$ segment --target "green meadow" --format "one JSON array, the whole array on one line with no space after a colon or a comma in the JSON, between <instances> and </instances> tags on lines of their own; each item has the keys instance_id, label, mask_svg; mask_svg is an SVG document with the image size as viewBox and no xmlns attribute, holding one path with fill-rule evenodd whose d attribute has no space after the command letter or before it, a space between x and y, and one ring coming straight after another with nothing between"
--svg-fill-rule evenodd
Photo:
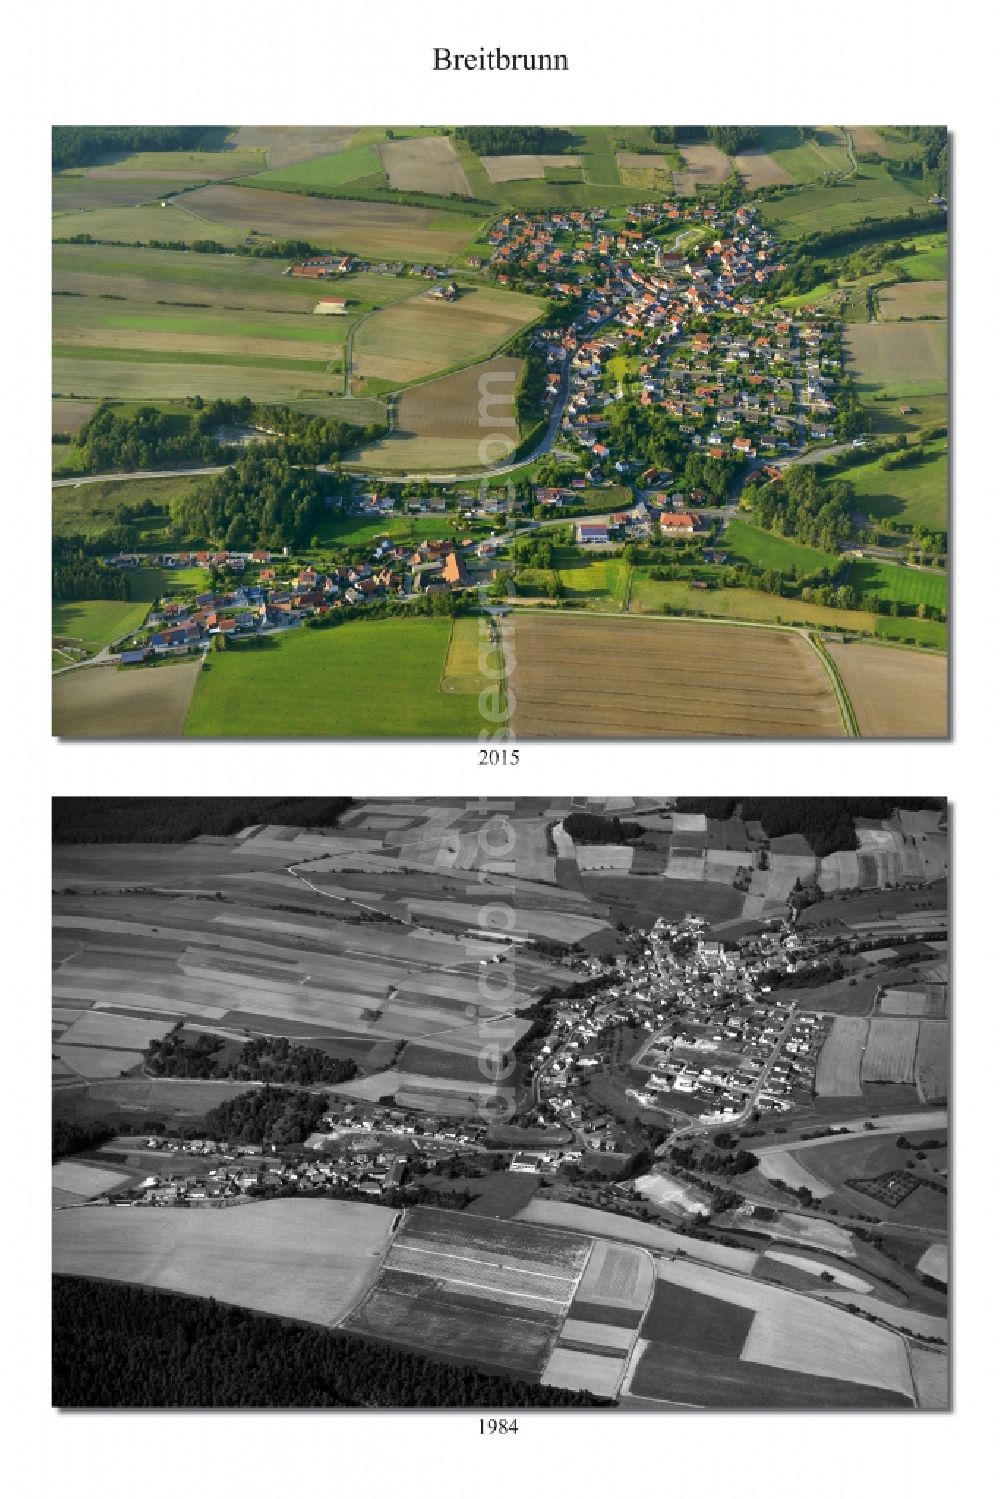
<instances>
[{"instance_id":1,"label":"green meadow","mask_svg":"<svg viewBox=\"0 0 1000 1499\"><path fill-rule=\"evenodd\" d=\"M837 569L840 560L834 555L773 534L739 519L734 519L726 529L722 544L733 562L741 561L766 570L774 569L786 574L807 574L826 568Z\"/></svg>"},{"instance_id":2,"label":"green meadow","mask_svg":"<svg viewBox=\"0 0 1000 1499\"><path fill-rule=\"evenodd\" d=\"M476 694L443 693L441 687L451 630L451 619L420 617L351 622L325 630L293 629L261 647L242 645L209 655L207 669L200 672L184 732L191 736L319 737L472 736L483 726Z\"/></svg>"}]
</instances>

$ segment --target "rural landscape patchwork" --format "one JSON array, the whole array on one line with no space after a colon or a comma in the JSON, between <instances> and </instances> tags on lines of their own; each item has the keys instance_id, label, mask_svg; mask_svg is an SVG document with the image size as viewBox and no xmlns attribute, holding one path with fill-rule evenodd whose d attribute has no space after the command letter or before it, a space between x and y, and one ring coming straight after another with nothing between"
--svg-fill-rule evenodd
<instances>
[{"instance_id":1,"label":"rural landscape patchwork","mask_svg":"<svg viewBox=\"0 0 1000 1499\"><path fill-rule=\"evenodd\" d=\"M63 1408L373 1407L625 1410L941 1410L949 1408L949 830L941 798L567 797L541 799L57 798L53 804L53 1404Z\"/></svg>"},{"instance_id":2,"label":"rural landscape patchwork","mask_svg":"<svg viewBox=\"0 0 1000 1499\"><path fill-rule=\"evenodd\" d=\"M53 129L53 733L67 738L268 737L944 737L948 731L948 136L944 126L69 127Z\"/></svg>"}]
</instances>

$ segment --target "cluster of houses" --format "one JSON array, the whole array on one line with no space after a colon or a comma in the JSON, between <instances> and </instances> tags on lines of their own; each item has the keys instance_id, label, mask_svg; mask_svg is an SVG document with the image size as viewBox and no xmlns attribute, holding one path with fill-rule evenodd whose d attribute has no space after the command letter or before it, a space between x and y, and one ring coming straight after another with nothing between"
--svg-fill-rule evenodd
<instances>
[{"instance_id":1,"label":"cluster of houses","mask_svg":"<svg viewBox=\"0 0 1000 1499\"><path fill-rule=\"evenodd\" d=\"M608 360L625 355L637 383L639 404L666 411L691 446L715 457L777 453L833 436L834 388L842 364L839 323L822 313L788 313L760 296L775 272L784 269L778 244L749 204L726 213L711 202L694 209L663 201L629 210L635 226L617 230L602 226L605 210L507 215L493 227L491 264L499 282L527 290L543 288L583 298L583 311L568 328L541 330L536 340L547 356L549 393L554 397L567 377L568 393L560 440L580 449L590 464L589 477L596 478L608 467L608 406L624 397L621 376L608 374ZM671 245L663 231L694 217L694 234L680 233ZM629 463L619 460L617 470L628 471Z\"/></svg>"},{"instance_id":2,"label":"cluster of houses","mask_svg":"<svg viewBox=\"0 0 1000 1499\"><path fill-rule=\"evenodd\" d=\"M818 938L814 951L787 922L729 945L707 937L705 919L692 916L678 922L657 921L641 954L620 959L600 995L561 1003L532 1061L541 1115L572 1129L575 1141L587 1149L621 1149L611 1114L589 1103L585 1079L607 1063L608 1038L620 1026L644 1029L650 1036L630 1065L646 1073L645 1081L624 1091L639 1107L691 1114L707 1123L737 1119L749 1108L785 1112L809 1098L828 1023L773 994L766 980L776 972L794 972L809 965L826 944Z\"/></svg>"}]
</instances>

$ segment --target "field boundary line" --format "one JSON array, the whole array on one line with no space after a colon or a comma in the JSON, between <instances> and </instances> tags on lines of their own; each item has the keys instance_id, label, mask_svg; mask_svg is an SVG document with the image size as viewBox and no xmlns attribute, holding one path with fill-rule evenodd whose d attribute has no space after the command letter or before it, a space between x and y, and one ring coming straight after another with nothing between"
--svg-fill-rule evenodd
<instances>
[{"instance_id":1,"label":"field boundary line","mask_svg":"<svg viewBox=\"0 0 1000 1499\"><path fill-rule=\"evenodd\" d=\"M432 1249L427 1249L411 1244L399 1244L398 1248L406 1252L420 1253L473 1264L492 1269L497 1266L504 1268L503 1260L497 1261ZM568 1284L575 1283L575 1277L559 1275L552 1271L535 1271L524 1269L519 1265L516 1269L516 1273L539 1278L553 1279L564 1281Z\"/></svg>"},{"instance_id":2,"label":"field boundary line","mask_svg":"<svg viewBox=\"0 0 1000 1499\"><path fill-rule=\"evenodd\" d=\"M837 667L815 632L808 631L803 633L822 663L833 688L847 737L861 737L855 711Z\"/></svg>"},{"instance_id":3,"label":"field boundary line","mask_svg":"<svg viewBox=\"0 0 1000 1499\"><path fill-rule=\"evenodd\" d=\"M547 1303L562 1308L565 1304L561 1298L537 1295L523 1291L511 1291L510 1294L524 1300ZM448 1278L447 1285L462 1286L481 1291L491 1289L487 1283ZM410 1274L420 1276L424 1273L393 1264L386 1267L394 1273ZM518 1303L507 1303L514 1306Z\"/></svg>"}]
</instances>

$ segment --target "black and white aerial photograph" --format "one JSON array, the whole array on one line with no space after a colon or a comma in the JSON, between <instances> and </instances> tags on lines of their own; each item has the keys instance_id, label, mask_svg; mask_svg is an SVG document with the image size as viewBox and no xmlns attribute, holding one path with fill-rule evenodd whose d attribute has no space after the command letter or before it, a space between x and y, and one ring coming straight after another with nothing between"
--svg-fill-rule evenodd
<instances>
[{"instance_id":1,"label":"black and white aerial photograph","mask_svg":"<svg viewBox=\"0 0 1000 1499\"><path fill-rule=\"evenodd\" d=\"M52 1404L63 1410L489 1410L512 1422L544 1410L676 1414L694 1411L940 1411L949 1409L949 808L944 798L663 797L485 799L119 796L54 799L52 890Z\"/></svg>"}]
</instances>

